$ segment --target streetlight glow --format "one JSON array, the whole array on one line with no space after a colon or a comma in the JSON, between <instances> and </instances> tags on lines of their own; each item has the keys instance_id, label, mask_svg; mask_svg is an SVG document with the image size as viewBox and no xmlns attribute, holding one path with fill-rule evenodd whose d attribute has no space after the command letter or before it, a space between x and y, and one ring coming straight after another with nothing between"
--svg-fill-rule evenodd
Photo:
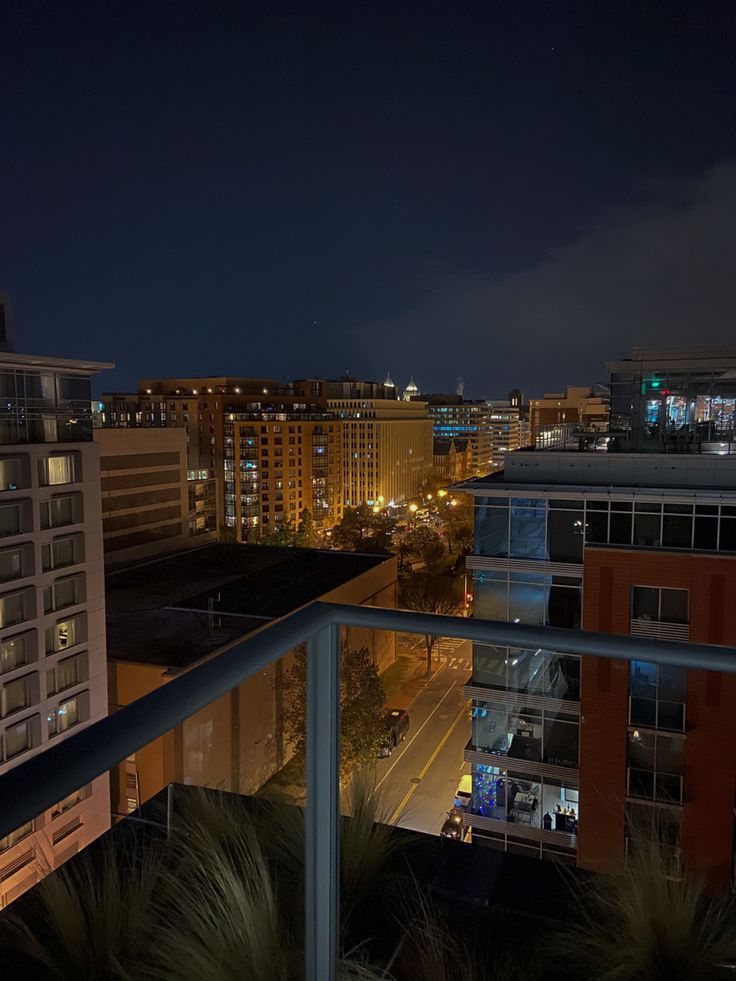
<instances>
[{"instance_id":1,"label":"streetlight glow","mask_svg":"<svg viewBox=\"0 0 736 981\"><path fill-rule=\"evenodd\" d=\"M415 513L418 509L418 505L415 503L409 504L409 508L410 512Z\"/></svg>"},{"instance_id":2,"label":"streetlight glow","mask_svg":"<svg viewBox=\"0 0 736 981\"><path fill-rule=\"evenodd\" d=\"M444 489L440 489L438 492L438 497L443 498L447 495L447 491Z\"/></svg>"}]
</instances>

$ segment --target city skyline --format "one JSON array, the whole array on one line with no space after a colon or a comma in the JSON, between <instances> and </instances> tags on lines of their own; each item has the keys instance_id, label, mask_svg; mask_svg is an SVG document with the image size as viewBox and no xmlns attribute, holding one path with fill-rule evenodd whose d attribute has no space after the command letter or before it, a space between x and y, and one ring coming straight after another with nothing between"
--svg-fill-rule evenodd
<instances>
[{"instance_id":1,"label":"city skyline","mask_svg":"<svg viewBox=\"0 0 736 981\"><path fill-rule=\"evenodd\" d=\"M291 3L274 10L245 6L213 11L192 3L124 11L70 4L52 14L41 5L6 5L0 15L0 31L10 42L0 72L7 98L1 114L8 152L0 165L5 233L0 244L0 286L13 300L16 349L103 358L119 364L105 384L118 391L132 387L145 359L149 375L215 373L234 361L242 374L339 377L346 367L367 378L414 373L425 391L453 391L459 375L472 396L496 396L516 384L532 395L598 381L605 356L621 356L635 343L678 343L695 328L702 343L722 343L728 336L736 202L736 136L730 123L734 76L728 41L734 8L674 2L666 6L575 5L566 9L490 9L468 15L410 4L387 12L342 9L326 3L316 14Z\"/></svg>"}]
</instances>

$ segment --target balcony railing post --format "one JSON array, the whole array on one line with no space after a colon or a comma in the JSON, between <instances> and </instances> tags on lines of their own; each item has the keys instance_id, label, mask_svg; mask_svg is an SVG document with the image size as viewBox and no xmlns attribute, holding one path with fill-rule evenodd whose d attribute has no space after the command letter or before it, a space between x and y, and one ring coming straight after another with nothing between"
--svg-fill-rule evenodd
<instances>
[{"instance_id":1,"label":"balcony railing post","mask_svg":"<svg viewBox=\"0 0 736 981\"><path fill-rule=\"evenodd\" d=\"M307 741L306 764L307 786L306 819L305 973L306 981L336 981L339 928L339 861L340 659L339 630L335 624L324 627L309 639L307 658Z\"/></svg>"}]
</instances>

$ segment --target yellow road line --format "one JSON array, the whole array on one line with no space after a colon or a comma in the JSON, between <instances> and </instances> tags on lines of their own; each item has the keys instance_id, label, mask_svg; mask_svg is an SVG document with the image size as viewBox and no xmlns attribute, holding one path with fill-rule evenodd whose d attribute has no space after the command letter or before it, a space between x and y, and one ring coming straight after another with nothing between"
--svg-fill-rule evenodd
<instances>
[{"instance_id":1,"label":"yellow road line","mask_svg":"<svg viewBox=\"0 0 736 981\"><path fill-rule=\"evenodd\" d=\"M455 719L423 768L419 775L419 781L423 779L432 764L447 741L462 717L467 711L467 707L464 703ZM388 824L395 824L413 794L419 786L418 782L413 784L396 810L389 820Z\"/></svg>"}]
</instances>

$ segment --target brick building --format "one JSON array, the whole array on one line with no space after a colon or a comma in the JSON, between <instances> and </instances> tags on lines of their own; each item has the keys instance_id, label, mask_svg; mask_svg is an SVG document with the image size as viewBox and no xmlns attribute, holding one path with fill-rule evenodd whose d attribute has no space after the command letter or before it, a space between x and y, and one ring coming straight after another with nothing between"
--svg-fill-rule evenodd
<instances>
[{"instance_id":1,"label":"brick building","mask_svg":"<svg viewBox=\"0 0 736 981\"><path fill-rule=\"evenodd\" d=\"M468 694L473 700L473 734L465 756L472 765L474 793L470 821L475 839L511 851L555 858L595 870L620 865L636 844L638 830L657 833L675 874L686 867L704 876L712 890L726 890L732 875L736 778L736 680L731 675L612 660L476 645ZM475 496L476 553L466 561L473 572L474 610L478 616L507 621L736 647L736 608L729 600L736 588L736 460L730 456L530 452L509 456L504 473L466 483L462 488Z\"/></svg>"}]
</instances>

